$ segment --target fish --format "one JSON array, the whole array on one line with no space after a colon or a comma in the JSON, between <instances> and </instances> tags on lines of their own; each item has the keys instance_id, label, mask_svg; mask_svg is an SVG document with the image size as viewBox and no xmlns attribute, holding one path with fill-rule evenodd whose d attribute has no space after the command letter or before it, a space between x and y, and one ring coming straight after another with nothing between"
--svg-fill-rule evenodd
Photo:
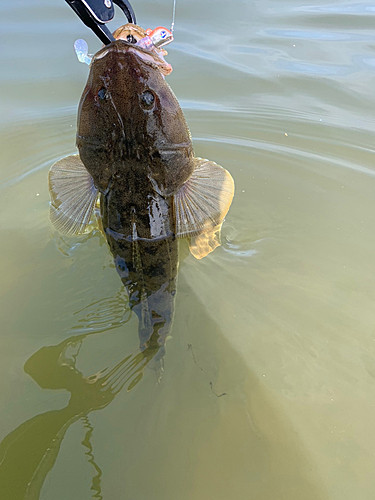
<instances>
[{"instance_id":1,"label":"fish","mask_svg":"<svg viewBox=\"0 0 375 500\"><path fill-rule=\"evenodd\" d=\"M95 207L100 206L99 224L113 257L116 269L128 293L130 307L139 319L138 335L141 349L146 350L151 342L163 348L172 328L178 269L178 241L187 238L191 254L198 259L203 258L220 245L220 229L234 197L234 181L229 172L214 162L194 156L191 134L175 94L165 80L166 68L159 55L120 38L98 51L93 57L88 78L78 108L76 143L79 153L62 158L51 167L48 178L50 195L50 219L57 230L66 235L84 234L88 229Z\"/></svg>"}]
</instances>

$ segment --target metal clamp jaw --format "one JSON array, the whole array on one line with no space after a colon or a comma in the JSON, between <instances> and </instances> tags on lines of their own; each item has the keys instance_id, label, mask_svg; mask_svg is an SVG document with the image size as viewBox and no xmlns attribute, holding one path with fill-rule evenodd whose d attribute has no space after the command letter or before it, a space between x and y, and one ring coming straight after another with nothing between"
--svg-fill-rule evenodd
<instances>
[{"instance_id":1,"label":"metal clamp jaw","mask_svg":"<svg viewBox=\"0 0 375 500\"><path fill-rule=\"evenodd\" d=\"M65 0L81 19L83 23L93 31L106 46L115 40L111 33L105 25L114 18L114 7L113 2L121 8L130 23L136 24L136 20L134 12L128 0Z\"/></svg>"}]
</instances>

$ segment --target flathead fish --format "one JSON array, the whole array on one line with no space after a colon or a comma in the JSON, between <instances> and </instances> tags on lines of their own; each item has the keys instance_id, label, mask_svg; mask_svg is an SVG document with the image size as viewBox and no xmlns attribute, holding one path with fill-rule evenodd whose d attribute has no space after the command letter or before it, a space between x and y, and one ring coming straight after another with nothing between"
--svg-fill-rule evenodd
<instances>
[{"instance_id":1,"label":"flathead fish","mask_svg":"<svg viewBox=\"0 0 375 500\"><path fill-rule=\"evenodd\" d=\"M178 265L178 239L187 238L192 254L199 260L220 245L220 228L234 195L234 183L230 174L214 162L194 157L191 135L176 97L164 78L165 67L156 54L120 39L101 49L93 58L87 83L80 102L78 113L77 146L80 154L63 158L52 166L49 173L49 186L51 198L50 215L54 226L63 233L72 235L85 232L98 199L100 204L100 223L113 256L117 271L129 294L129 304L139 319L139 335L141 347L145 348L151 340L163 346L172 324Z\"/></svg>"}]
</instances>

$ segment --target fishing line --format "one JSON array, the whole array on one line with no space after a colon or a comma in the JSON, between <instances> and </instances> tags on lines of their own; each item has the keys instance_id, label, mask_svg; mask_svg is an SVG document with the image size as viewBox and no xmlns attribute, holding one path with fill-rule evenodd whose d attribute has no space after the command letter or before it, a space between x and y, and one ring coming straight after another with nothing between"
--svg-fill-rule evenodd
<instances>
[{"instance_id":1,"label":"fishing line","mask_svg":"<svg viewBox=\"0 0 375 500\"><path fill-rule=\"evenodd\" d=\"M176 0L174 0L173 7L172 19L171 30L172 36L174 31L175 18L176 4Z\"/></svg>"}]
</instances>

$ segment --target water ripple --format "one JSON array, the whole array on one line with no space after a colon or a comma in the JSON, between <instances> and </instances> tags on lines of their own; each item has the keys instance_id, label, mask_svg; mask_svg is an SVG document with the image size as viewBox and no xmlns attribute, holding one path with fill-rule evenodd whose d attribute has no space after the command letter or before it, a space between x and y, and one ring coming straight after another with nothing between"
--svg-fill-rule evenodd
<instances>
[{"instance_id":1,"label":"water ripple","mask_svg":"<svg viewBox=\"0 0 375 500\"><path fill-rule=\"evenodd\" d=\"M340 168L343 167L375 178L375 171L357 164L338 157L329 157L310 151L294 147L290 147L277 143L273 143L266 141L253 140L244 138L223 136L219 137L205 137L201 136L194 139L198 142L204 142L222 144L226 144L234 146L260 150L284 155L304 158L317 161L321 163L329 164Z\"/></svg>"},{"instance_id":2,"label":"water ripple","mask_svg":"<svg viewBox=\"0 0 375 500\"><path fill-rule=\"evenodd\" d=\"M375 35L358 32L351 32L319 30L304 30L287 28L289 29L278 29L268 28L259 33L261 36L270 37L301 39L330 42L353 41L364 41L373 42L375 39Z\"/></svg>"},{"instance_id":3,"label":"water ripple","mask_svg":"<svg viewBox=\"0 0 375 500\"><path fill-rule=\"evenodd\" d=\"M305 6L298 6L294 8L294 11L314 13L326 13L343 15L344 14L359 15L375 13L375 7L372 3L368 4L362 3L352 3L344 4L340 2L337 4L315 5Z\"/></svg>"}]
</instances>

